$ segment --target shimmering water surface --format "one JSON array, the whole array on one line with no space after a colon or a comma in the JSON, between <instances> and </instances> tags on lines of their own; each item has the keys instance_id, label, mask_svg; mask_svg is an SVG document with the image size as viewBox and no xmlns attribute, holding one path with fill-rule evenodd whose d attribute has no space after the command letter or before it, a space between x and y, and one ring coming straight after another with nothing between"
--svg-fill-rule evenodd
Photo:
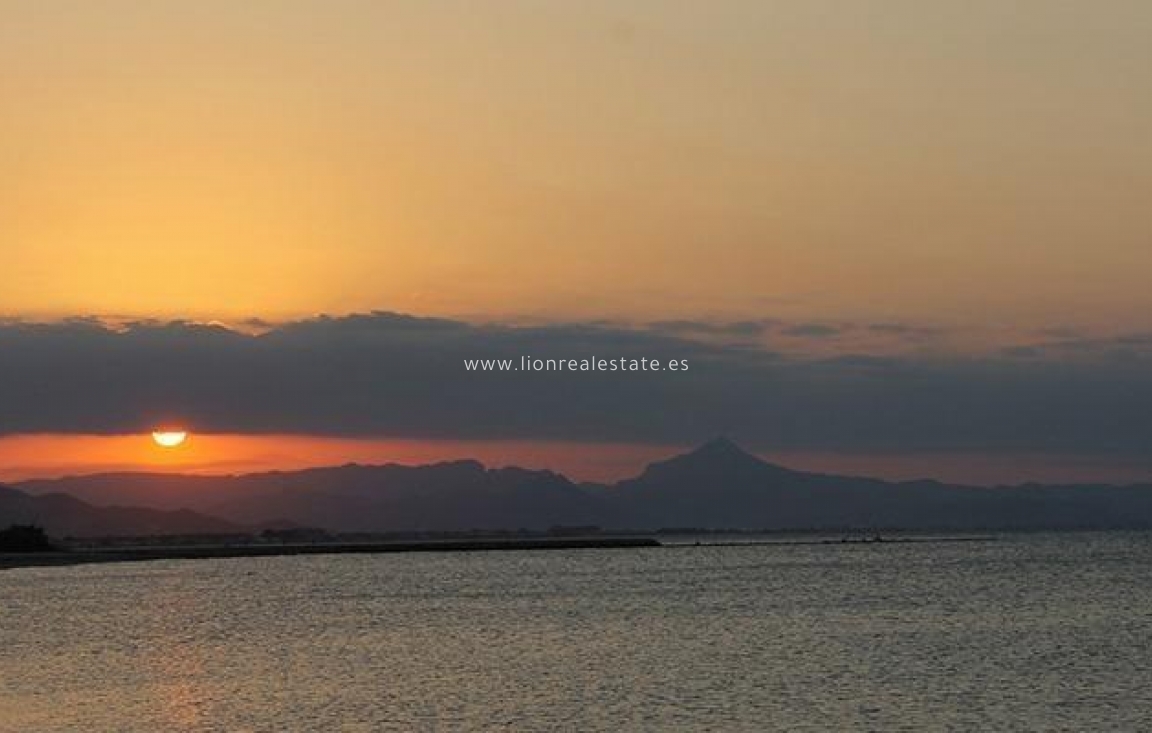
<instances>
[{"instance_id":1,"label":"shimmering water surface","mask_svg":"<svg viewBox=\"0 0 1152 733\"><path fill-rule=\"evenodd\" d=\"M571 551L299 557L133 563L0 571L0 730L10 731L642 730L1152 730L1152 534L1009 535L988 543L711 547Z\"/></svg>"}]
</instances>

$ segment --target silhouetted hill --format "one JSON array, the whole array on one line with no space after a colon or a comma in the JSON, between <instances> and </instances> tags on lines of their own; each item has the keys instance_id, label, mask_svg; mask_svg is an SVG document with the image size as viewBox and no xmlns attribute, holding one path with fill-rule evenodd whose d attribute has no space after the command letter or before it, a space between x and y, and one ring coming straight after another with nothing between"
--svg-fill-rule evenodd
<instances>
[{"instance_id":1,"label":"silhouetted hill","mask_svg":"<svg viewBox=\"0 0 1152 733\"><path fill-rule=\"evenodd\" d=\"M489 469L472 460L417 467L390 465L376 467L349 466L269 476L269 487L254 485L242 478L236 480L237 495L212 506L212 512L241 522L257 522L268 519L282 519L344 531L501 529L546 527L557 524L589 523L591 504L585 491L556 473L515 468Z\"/></svg>"},{"instance_id":2,"label":"silhouetted hill","mask_svg":"<svg viewBox=\"0 0 1152 733\"><path fill-rule=\"evenodd\" d=\"M131 504L159 509L188 508L247 524L282 522L346 531L396 531L531 528L594 523L596 503L586 489L553 472L512 468L490 469L475 461L465 460L421 466L390 464L379 466L351 465L295 471L215 477L121 473L24 482L19 487L30 492L62 491L99 505Z\"/></svg>"},{"instance_id":3,"label":"silhouetted hill","mask_svg":"<svg viewBox=\"0 0 1152 733\"><path fill-rule=\"evenodd\" d=\"M795 471L762 461L724 439L708 443L691 452L650 466L639 477L621 482L615 486L617 509L615 521L622 526L642 522L642 526L676 526L777 529L858 527L961 529L994 528L1152 527L1152 487L1072 486L1030 486L988 488L950 485L928 480L897 482Z\"/></svg>"},{"instance_id":4,"label":"silhouetted hill","mask_svg":"<svg viewBox=\"0 0 1152 733\"><path fill-rule=\"evenodd\" d=\"M141 474L110 474L20 483L29 493L66 492L96 505L129 504L168 510L186 508L245 524L279 522L344 531L382 531L546 528L556 525L597 525L607 528L683 527L760 529L841 528L931 528L935 529L1152 527L1152 487L1073 486L963 487L930 481L896 482L795 471L763 461L723 438L649 466L639 476L608 486L575 484L557 473L516 468L489 469L474 461L455 461L424 466L360 465L218 477Z\"/></svg>"},{"instance_id":5,"label":"silhouetted hill","mask_svg":"<svg viewBox=\"0 0 1152 733\"><path fill-rule=\"evenodd\" d=\"M107 536L235 533L238 527L231 522L199 514L186 509L166 511L137 507L95 506L63 493L52 493L36 496L8 487L0 486L0 526L30 524L42 527L51 535L59 537L67 536L84 537Z\"/></svg>"}]
</instances>

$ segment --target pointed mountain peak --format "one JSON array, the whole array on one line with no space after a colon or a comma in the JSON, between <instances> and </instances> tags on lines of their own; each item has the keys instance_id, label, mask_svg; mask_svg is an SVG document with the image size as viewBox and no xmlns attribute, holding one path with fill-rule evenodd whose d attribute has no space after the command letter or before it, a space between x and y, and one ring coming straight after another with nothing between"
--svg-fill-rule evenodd
<instances>
[{"instance_id":1,"label":"pointed mountain peak","mask_svg":"<svg viewBox=\"0 0 1152 733\"><path fill-rule=\"evenodd\" d=\"M736 467L761 467L769 465L758 457L747 451L725 436L721 436L713 439L701 445L695 449L678 457L681 463L704 467L712 467L719 470L730 469Z\"/></svg>"},{"instance_id":2,"label":"pointed mountain peak","mask_svg":"<svg viewBox=\"0 0 1152 733\"><path fill-rule=\"evenodd\" d=\"M769 469L783 470L769 464L743 449L727 437L718 437L703 444L691 451L650 465L645 471L646 475L692 474L690 475L715 477L729 475L733 472L758 471Z\"/></svg>"},{"instance_id":3,"label":"pointed mountain peak","mask_svg":"<svg viewBox=\"0 0 1152 733\"><path fill-rule=\"evenodd\" d=\"M719 436L701 445L687 454L691 456L710 457L720 457L725 456L755 458L754 456L743 449L730 439L725 436Z\"/></svg>"}]
</instances>

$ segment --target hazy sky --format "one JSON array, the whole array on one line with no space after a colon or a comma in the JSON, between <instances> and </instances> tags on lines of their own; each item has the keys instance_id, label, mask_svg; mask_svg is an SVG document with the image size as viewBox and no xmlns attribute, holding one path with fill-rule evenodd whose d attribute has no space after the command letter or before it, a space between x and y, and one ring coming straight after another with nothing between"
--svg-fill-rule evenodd
<instances>
[{"instance_id":1,"label":"hazy sky","mask_svg":"<svg viewBox=\"0 0 1152 733\"><path fill-rule=\"evenodd\" d=\"M120 314L195 317L281 317L375 309L462 316L677 317L773 315L1129 328L1147 326L1152 264L1152 5L1141 1L933 2L606 1L572 2L51 2L0 3L0 244L4 274L0 312L24 315Z\"/></svg>"},{"instance_id":2,"label":"hazy sky","mask_svg":"<svg viewBox=\"0 0 1152 733\"><path fill-rule=\"evenodd\" d=\"M299 460L433 455L469 443L485 454L574 467L593 477L631 469L654 452L727 433L763 453L812 457L814 467L992 480L1026 477L1152 477L1152 287L1152 4L1139 0L929 1L612 0L508 2L0 0L0 464L0 477L94 465L257 466L290 444ZM679 382L529 381L482 384L460 371L460 358L548 352L568 358L614 349L693 359L692 374ZM180 462L119 441L175 416L202 437Z\"/></svg>"}]
</instances>

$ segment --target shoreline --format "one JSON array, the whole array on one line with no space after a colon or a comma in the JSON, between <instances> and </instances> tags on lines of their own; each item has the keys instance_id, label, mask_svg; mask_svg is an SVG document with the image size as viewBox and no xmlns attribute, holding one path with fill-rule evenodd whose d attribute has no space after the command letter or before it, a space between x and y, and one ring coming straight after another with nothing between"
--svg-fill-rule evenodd
<instances>
[{"instance_id":1,"label":"shoreline","mask_svg":"<svg viewBox=\"0 0 1152 733\"><path fill-rule=\"evenodd\" d=\"M608 537L604 538L550 538L398 541L389 542L240 545L145 546L102 549L95 548L24 553L0 553L0 570L24 567L55 567L94 563L135 562L158 560L187 560L334 554L378 554L424 552L480 552L497 551L642 548L660 547L664 544L651 537Z\"/></svg>"},{"instance_id":2,"label":"shoreline","mask_svg":"<svg viewBox=\"0 0 1152 733\"><path fill-rule=\"evenodd\" d=\"M963 536L893 537L878 539L793 539L734 541L730 540L704 541L665 541L649 536L461 539L309 543L163 546L149 545L109 548L90 548L23 553L0 553L0 571L24 567L60 567L85 564L163 560L186 560L340 554L380 554L430 552L472 552L587 549L688 548L777 546L876 546L917 543L990 542L999 538L994 535Z\"/></svg>"},{"instance_id":3,"label":"shoreline","mask_svg":"<svg viewBox=\"0 0 1152 733\"><path fill-rule=\"evenodd\" d=\"M1000 539L995 535L973 535L971 536L900 536L834 539L830 538L816 539L760 539L744 541L737 540L662 542L662 546L671 548L690 547L745 547L768 546L854 546L858 545L875 546L902 544L990 542Z\"/></svg>"}]
</instances>

